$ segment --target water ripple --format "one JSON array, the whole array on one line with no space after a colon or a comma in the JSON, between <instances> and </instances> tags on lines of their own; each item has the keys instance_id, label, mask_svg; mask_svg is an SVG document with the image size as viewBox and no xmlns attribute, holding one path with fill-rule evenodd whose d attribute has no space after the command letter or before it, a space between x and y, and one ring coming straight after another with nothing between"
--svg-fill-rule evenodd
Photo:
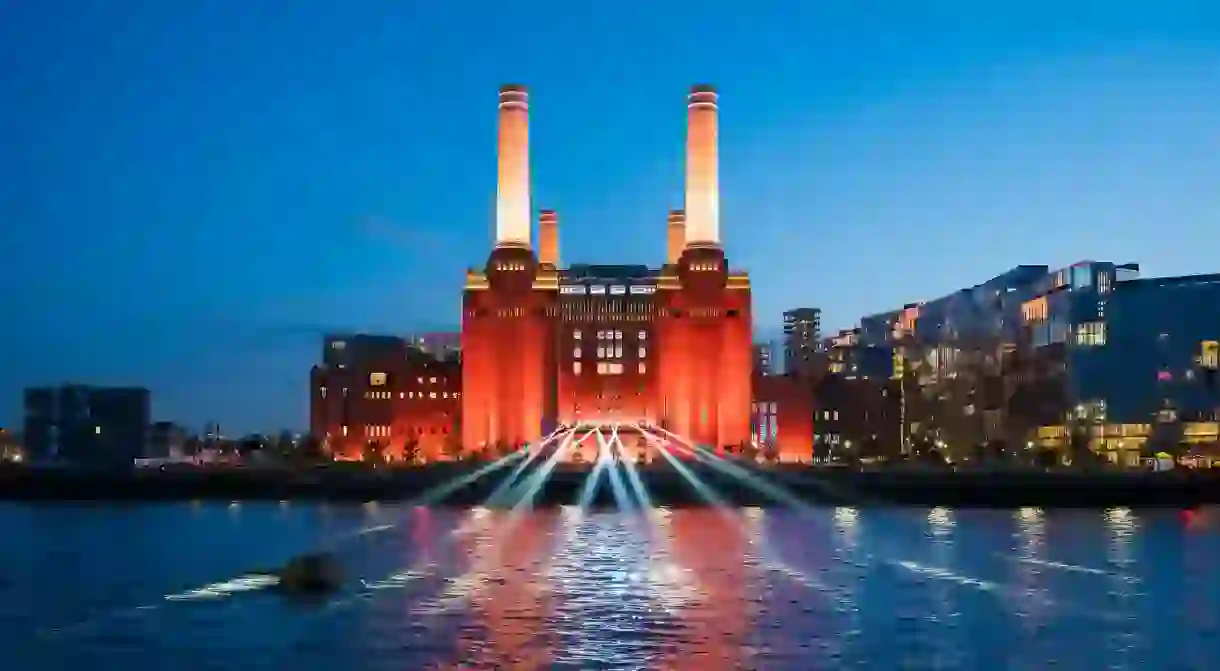
<instances>
[{"instance_id":1,"label":"water ripple","mask_svg":"<svg viewBox=\"0 0 1220 671\"><path fill-rule=\"evenodd\" d=\"M571 508L510 514L492 510L445 511L380 505L322 507L291 505L95 507L0 506L0 523L13 532L0 541L0 644L6 649L6 668L66 668L83 665L191 670L227 668L426 669L725 669L935 668L1090 669L1205 668L1220 654L1220 583L1211 576L1220 558L1220 522L1213 511L1178 512L840 508L805 511L702 509L589 512ZM266 589L274 579L249 575L249 567L316 547L332 547L354 578L350 590L322 603L293 602Z\"/></svg>"}]
</instances>

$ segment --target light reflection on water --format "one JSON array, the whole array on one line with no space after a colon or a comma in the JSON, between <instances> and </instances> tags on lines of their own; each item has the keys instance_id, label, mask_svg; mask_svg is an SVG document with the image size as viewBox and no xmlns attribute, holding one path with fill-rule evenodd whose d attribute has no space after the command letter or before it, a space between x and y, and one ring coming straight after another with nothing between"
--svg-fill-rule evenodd
<instances>
[{"instance_id":1,"label":"light reflection on water","mask_svg":"<svg viewBox=\"0 0 1220 671\"><path fill-rule=\"evenodd\" d=\"M588 512L572 507L521 514L479 508L461 511L380 505L188 504L157 506L0 506L0 631L8 668L60 668L86 664L138 668L516 669L585 668L719 669L926 668L1203 668L1218 655L1220 532L1214 512L987 510L840 507L801 512L752 508ZM354 579L352 588L323 604L293 603L239 578L254 568L321 546L336 552Z\"/></svg>"}]
</instances>

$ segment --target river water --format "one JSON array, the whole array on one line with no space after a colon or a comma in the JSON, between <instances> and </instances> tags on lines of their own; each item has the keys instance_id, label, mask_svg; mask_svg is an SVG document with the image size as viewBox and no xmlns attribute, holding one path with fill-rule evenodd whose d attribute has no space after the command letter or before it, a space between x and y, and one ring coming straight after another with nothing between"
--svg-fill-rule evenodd
<instances>
[{"instance_id":1,"label":"river water","mask_svg":"<svg viewBox=\"0 0 1220 671\"><path fill-rule=\"evenodd\" d=\"M478 508L462 510L370 505L293 504L42 505L0 504L0 643L4 669L398 669L842 669L1206 669L1220 656L1220 511L1038 510L1007 511L897 508L711 509L593 512L571 507L520 514ZM230 579L319 548L337 553L350 575L352 587L322 602L291 601L252 582Z\"/></svg>"}]
</instances>

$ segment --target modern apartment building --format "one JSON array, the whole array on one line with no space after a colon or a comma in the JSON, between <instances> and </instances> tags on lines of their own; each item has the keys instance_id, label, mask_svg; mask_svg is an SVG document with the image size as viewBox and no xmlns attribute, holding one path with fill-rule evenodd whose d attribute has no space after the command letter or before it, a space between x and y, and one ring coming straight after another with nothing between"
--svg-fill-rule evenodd
<instances>
[{"instance_id":1,"label":"modern apartment building","mask_svg":"<svg viewBox=\"0 0 1220 671\"><path fill-rule=\"evenodd\" d=\"M26 389L24 395L24 441L31 461L53 461L82 466L132 466L135 459L145 456L151 407L149 389L134 387L106 387L72 384L63 386Z\"/></svg>"},{"instance_id":2,"label":"modern apartment building","mask_svg":"<svg viewBox=\"0 0 1220 671\"><path fill-rule=\"evenodd\" d=\"M862 318L860 327L841 334L837 345L830 342L832 371L846 375L859 372L862 352L875 348L891 352L893 377L904 378L906 424L910 433L930 436L966 451L981 443L1000 440L1010 445L1040 446L1067 450L1073 433L1084 433L1093 448L1115 462L1133 464L1155 434L1165 435L1157 420L1171 420L1181 435L1158 449L1188 449L1191 444L1217 441L1216 410L1220 405L1215 386L1215 344L1220 338L1220 275L1140 279L1138 264L1085 261L1057 270L1035 265L1018 266L978 285L933 300L909 304L902 309Z\"/></svg>"},{"instance_id":3,"label":"modern apartment building","mask_svg":"<svg viewBox=\"0 0 1220 671\"><path fill-rule=\"evenodd\" d=\"M784 312L783 317L784 349L784 372L802 377L810 377L816 374L817 363L816 356L821 338L821 310L817 308L798 308Z\"/></svg>"}]
</instances>

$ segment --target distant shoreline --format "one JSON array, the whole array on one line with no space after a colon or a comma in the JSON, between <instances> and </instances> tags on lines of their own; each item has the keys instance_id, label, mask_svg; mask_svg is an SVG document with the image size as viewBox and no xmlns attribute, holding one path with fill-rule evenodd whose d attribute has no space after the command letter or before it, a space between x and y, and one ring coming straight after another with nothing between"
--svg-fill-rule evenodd
<instances>
[{"instance_id":1,"label":"distant shoreline","mask_svg":"<svg viewBox=\"0 0 1220 671\"><path fill-rule=\"evenodd\" d=\"M725 503L750 506L792 505L794 500L807 505L898 505L980 507L1187 507L1220 503L1220 472L956 472L897 470L865 471L808 468L753 471L765 492L718 472L692 466L692 470ZM233 501L283 500L396 501L465 506L484 504L512 467L492 474L423 502L420 496L475 471L480 465L445 464L424 468L377 471L339 469L289 470L211 470L98 472L59 470L0 469L0 500L15 501L74 502L208 500ZM696 489L679 473L667 468L640 471L639 475L653 505L682 506L706 504ZM575 504L580 498L588 471L558 470L550 475L534 500L538 506ZM614 490L604 474L593 501L594 505L615 505ZM620 479L629 491L629 482L620 468ZM516 502L499 500L505 506Z\"/></svg>"}]
</instances>

